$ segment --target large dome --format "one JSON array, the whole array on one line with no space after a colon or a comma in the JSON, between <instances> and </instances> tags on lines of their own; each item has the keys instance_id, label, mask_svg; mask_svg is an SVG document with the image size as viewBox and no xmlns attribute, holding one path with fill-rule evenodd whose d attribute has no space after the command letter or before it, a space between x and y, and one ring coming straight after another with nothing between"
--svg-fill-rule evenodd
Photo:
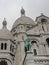
<instances>
[{"instance_id":1,"label":"large dome","mask_svg":"<svg viewBox=\"0 0 49 65\"><path fill-rule=\"evenodd\" d=\"M14 28L19 24L25 24L23 25L28 24L35 25L35 22L30 18L26 16L25 17L25 12L22 7L21 12L21 17L17 19L13 25L12 30Z\"/></svg>"},{"instance_id":2,"label":"large dome","mask_svg":"<svg viewBox=\"0 0 49 65\"><path fill-rule=\"evenodd\" d=\"M6 27L6 25L7 23L5 19L3 22L3 27L0 31L0 39L9 39L14 41L14 39L12 34Z\"/></svg>"}]
</instances>

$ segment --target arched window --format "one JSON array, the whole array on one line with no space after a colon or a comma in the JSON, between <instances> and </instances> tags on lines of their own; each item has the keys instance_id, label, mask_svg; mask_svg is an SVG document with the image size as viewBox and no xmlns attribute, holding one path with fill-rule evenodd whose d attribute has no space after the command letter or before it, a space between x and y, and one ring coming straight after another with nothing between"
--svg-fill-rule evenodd
<instances>
[{"instance_id":1,"label":"arched window","mask_svg":"<svg viewBox=\"0 0 49 65\"><path fill-rule=\"evenodd\" d=\"M7 43L3 44L5 45L4 48L6 51L7 47Z\"/></svg>"},{"instance_id":2,"label":"arched window","mask_svg":"<svg viewBox=\"0 0 49 65\"><path fill-rule=\"evenodd\" d=\"M36 49L33 49L34 53L34 55L37 55L37 53Z\"/></svg>"},{"instance_id":3,"label":"arched window","mask_svg":"<svg viewBox=\"0 0 49 65\"><path fill-rule=\"evenodd\" d=\"M49 48L49 38L47 38L46 41L48 45Z\"/></svg>"},{"instance_id":4,"label":"arched window","mask_svg":"<svg viewBox=\"0 0 49 65\"><path fill-rule=\"evenodd\" d=\"M31 51L35 54L33 55L37 55L38 51L37 52L38 47L37 42L38 41L34 40L32 41L31 42Z\"/></svg>"},{"instance_id":5,"label":"arched window","mask_svg":"<svg viewBox=\"0 0 49 65\"><path fill-rule=\"evenodd\" d=\"M8 65L6 61L4 60L5 61L0 61L0 65Z\"/></svg>"},{"instance_id":6,"label":"arched window","mask_svg":"<svg viewBox=\"0 0 49 65\"><path fill-rule=\"evenodd\" d=\"M44 32L47 31L47 26L46 25L47 19L42 18L41 21L42 25L42 29Z\"/></svg>"},{"instance_id":7,"label":"arched window","mask_svg":"<svg viewBox=\"0 0 49 65\"><path fill-rule=\"evenodd\" d=\"M31 44L38 43L35 41L31 41Z\"/></svg>"},{"instance_id":8,"label":"arched window","mask_svg":"<svg viewBox=\"0 0 49 65\"><path fill-rule=\"evenodd\" d=\"M3 50L3 43L1 43L1 50Z\"/></svg>"},{"instance_id":9,"label":"arched window","mask_svg":"<svg viewBox=\"0 0 49 65\"><path fill-rule=\"evenodd\" d=\"M42 27L43 31L45 31L43 24Z\"/></svg>"},{"instance_id":10,"label":"arched window","mask_svg":"<svg viewBox=\"0 0 49 65\"><path fill-rule=\"evenodd\" d=\"M7 43L1 43L1 50L6 50L7 48Z\"/></svg>"},{"instance_id":11,"label":"arched window","mask_svg":"<svg viewBox=\"0 0 49 65\"><path fill-rule=\"evenodd\" d=\"M42 20L41 18L41 22L44 23L47 21L47 20L43 18Z\"/></svg>"}]
</instances>

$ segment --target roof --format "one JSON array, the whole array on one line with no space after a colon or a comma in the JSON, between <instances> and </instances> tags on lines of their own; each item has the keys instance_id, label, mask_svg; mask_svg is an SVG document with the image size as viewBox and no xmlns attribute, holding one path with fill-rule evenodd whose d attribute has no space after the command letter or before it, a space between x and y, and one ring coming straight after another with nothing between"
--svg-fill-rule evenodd
<instances>
[{"instance_id":1,"label":"roof","mask_svg":"<svg viewBox=\"0 0 49 65\"><path fill-rule=\"evenodd\" d=\"M3 27L0 31L0 39L7 39L14 40L12 33L8 30L6 26L7 24L6 20L4 19L3 23Z\"/></svg>"},{"instance_id":2,"label":"roof","mask_svg":"<svg viewBox=\"0 0 49 65\"><path fill-rule=\"evenodd\" d=\"M5 28L6 29L1 29L0 32L0 39L7 39L14 40L12 35L10 31L9 30Z\"/></svg>"},{"instance_id":3,"label":"roof","mask_svg":"<svg viewBox=\"0 0 49 65\"><path fill-rule=\"evenodd\" d=\"M43 18L44 17L48 19L49 19L49 17L45 16L42 12L41 15L37 17L36 18L36 22L38 18L42 17Z\"/></svg>"},{"instance_id":4,"label":"roof","mask_svg":"<svg viewBox=\"0 0 49 65\"><path fill-rule=\"evenodd\" d=\"M19 24L25 24L23 25L28 24L35 25L35 23L31 18L24 16L22 16L16 20L15 23L14 23L12 28L14 28Z\"/></svg>"},{"instance_id":5,"label":"roof","mask_svg":"<svg viewBox=\"0 0 49 65\"><path fill-rule=\"evenodd\" d=\"M28 30L30 31L25 32L29 35L39 35L39 31L38 26L33 27L35 28Z\"/></svg>"},{"instance_id":6,"label":"roof","mask_svg":"<svg viewBox=\"0 0 49 65\"><path fill-rule=\"evenodd\" d=\"M19 24L24 24L22 25L29 24L35 25L35 22L30 18L26 16L25 15L25 9L24 11L22 7L21 12L21 17L18 18L13 25L12 30L14 28Z\"/></svg>"}]
</instances>

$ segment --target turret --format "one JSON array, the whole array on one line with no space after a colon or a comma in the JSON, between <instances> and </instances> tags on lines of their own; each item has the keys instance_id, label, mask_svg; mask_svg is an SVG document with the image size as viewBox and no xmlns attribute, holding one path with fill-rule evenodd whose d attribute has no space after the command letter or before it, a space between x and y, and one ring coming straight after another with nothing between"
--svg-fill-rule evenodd
<instances>
[{"instance_id":1,"label":"turret","mask_svg":"<svg viewBox=\"0 0 49 65\"><path fill-rule=\"evenodd\" d=\"M3 26L1 30L0 31L0 65L13 65L15 54L15 47L16 49L15 45L16 47L14 40L14 38L12 34L7 28L7 23L5 17L3 21Z\"/></svg>"}]
</instances>

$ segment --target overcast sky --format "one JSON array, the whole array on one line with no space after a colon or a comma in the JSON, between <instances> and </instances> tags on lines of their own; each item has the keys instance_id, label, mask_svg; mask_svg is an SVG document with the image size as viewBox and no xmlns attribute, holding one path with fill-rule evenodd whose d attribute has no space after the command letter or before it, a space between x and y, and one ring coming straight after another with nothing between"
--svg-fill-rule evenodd
<instances>
[{"instance_id":1,"label":"overcast sky","mask_svg":"<svg viewBox=\"0 0 49 65\"><path fill-rule=\"evenodd\" d=\"M38 15L39 16L42 12L43 13L47 16L49 16L49 0L0 0L0 29L2 27L2 23L5 16L6 19L8 24L7 25L9 29L11 29L13 24L17 18L21 16L20 12L22 5L23 7L24 8L26 12L26 16L28 16L32 18L34 21Z\"/></svg>"}]
</instances>

